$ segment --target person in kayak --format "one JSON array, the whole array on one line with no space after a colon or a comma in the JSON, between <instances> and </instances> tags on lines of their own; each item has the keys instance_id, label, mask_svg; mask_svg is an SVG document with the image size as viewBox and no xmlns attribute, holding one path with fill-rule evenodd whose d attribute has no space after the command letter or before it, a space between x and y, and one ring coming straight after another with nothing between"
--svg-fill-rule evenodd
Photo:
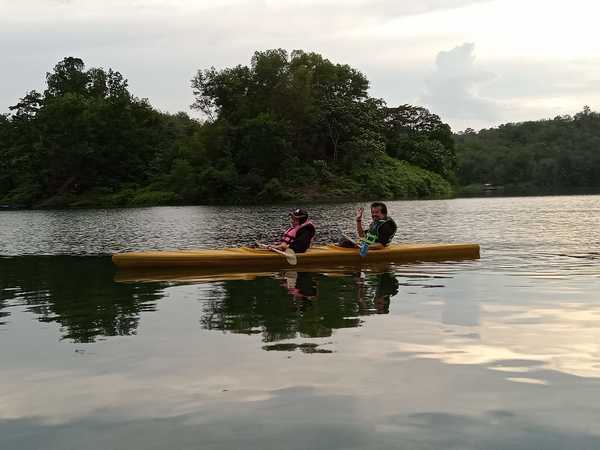
<instances>
[{"instance_id":1,"label":"person in kayak","mask_svg":"<svg viewBox=\"0 0 600 450\"><path fill-rule=\"evenodd\" d=\"M372 314L373 312L377 314L388 314L391 298L398 293L399 284L395 276L389 273L385 272L374 276L378 283L373 298L368 298L370 297L366 292L367 287L364 278L360 277L357 279L358 293L359 314Z\"/></svg>"},{"instance_id":2,"label":"person in kayak","mask_svg":"<svg viewBox=\"0 0 600 450\"><path fill-rule=\"evenodd\" d=\"M309 220L307 212L303 209L295 209L289 213L292 222L292 226L286 230L280 243L271 247L275 249L284 251L288 248L290 248L296 253L305 253L311 245L313 239L316 233L316 229L313 223Z\"/></svg>"},{"instance_id":3,"label":"person in kayak","mask_svg":"<svg viewBox=\"0 0 600 450\"><path fill-rule=\"evenodd\" d=\"M282 286L286 288L288 292L296 301L303 300L309 300L315 298L317 295L317 285L312 273L306 272L285 272L283 275Z\"/></svg>"},{"instance_id":4,"label":"person in kayak","mask_svg":"<svg viewBox=\"0 0 600 450\"><path fill-rule=\"evenodd\" d=\"M383 203L379 202L375 202L370 205L372 221L367 230L365 231L362 224L362 220L364 211L362 207L357 210L356 221L356 225L357 233L361 241L367 243L370 249L376 250L382 249L391 242L397 229L397 226L393 219L388 216L387 206Z\"/></svg>"}]
</instances>

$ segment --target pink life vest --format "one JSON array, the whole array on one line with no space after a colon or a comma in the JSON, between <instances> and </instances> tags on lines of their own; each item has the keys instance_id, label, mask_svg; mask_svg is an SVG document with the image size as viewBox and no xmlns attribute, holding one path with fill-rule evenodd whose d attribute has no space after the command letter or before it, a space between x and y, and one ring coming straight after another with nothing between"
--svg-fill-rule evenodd
<instances>
[{"instance_id":1,"label":"pink life vest","mask_svg":"<svg viewBox=\"0 0 600 450\"><path fill-rule=\"evenodd\" d=\"M284 234L282 238L281 243L285 243L289 246L295 239L299 230L304 227L311 224L314 228L314 224L309 220L297 226L289 228ZM311 244L314 237L314 234L310 239Z\"/></svg>"}]
</instances>

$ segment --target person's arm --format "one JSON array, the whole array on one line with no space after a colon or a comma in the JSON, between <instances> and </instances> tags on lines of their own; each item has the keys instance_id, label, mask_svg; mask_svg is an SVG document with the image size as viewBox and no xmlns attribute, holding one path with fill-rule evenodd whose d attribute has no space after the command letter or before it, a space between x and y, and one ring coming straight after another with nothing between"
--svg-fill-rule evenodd
<instances>
[{"instance_id":1,"label":"person's arm","mask_svg":"<svg viewBox=\"0 0 600 450\"><path fill-rule=\"evenodd\" d=\"M286 243L283 243L282 241L282 243L274 245L269 246L269 248L277 249L278 250L284 251L290 246Z\"/></svg>"},{"instance_id":2,"label":"person's arm","mask_svg":"<svg viewBox=\"0 0 600 450\"><path fill-rule=\"evenodd\" d=\"M364 234L364 230L362 226L362 218L364 210L364 208L360 207L362 208L358 208L356 216L356 223L357 235L361 238L363 238L365 233Z\"/></svg>"}]
</instances>

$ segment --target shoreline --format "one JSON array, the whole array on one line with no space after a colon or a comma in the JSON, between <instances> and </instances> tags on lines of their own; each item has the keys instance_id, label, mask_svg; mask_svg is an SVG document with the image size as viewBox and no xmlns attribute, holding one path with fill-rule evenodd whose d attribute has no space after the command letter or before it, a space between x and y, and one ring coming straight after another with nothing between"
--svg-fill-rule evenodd
<instances>
[{"instance_id":1,"label":"shoreline","mask_svg":"<svg viewBox=\"0 0 600 450\"><path fill-rule=\"evenodd\" d=\"M4 211L66 211L108 209L131 209L165 207L192 207L196 206L209 207L221 206L226 207L240 207L244 208L260 206L304 206L312 204L333 204L381 201L393 202L398 201L426 201L485 198L510 198L533 197L556 197L589 196L600 195L600 189L581 189L558 192L531 192L527 193L519 192L503 192L475 193L471 194L459 193L449 196L442 195L438 196L385 198L367 197L362 197L351 199L342 198L332 199L315 198L296 201L280 201L253 203L174 203L170 204L158 203L143 205L104 205L100 203L77 206L64 205L47 207L36 205L29 207L24 207L16 205L0 205L0 213Z\"/></svg>"}]
</instances>

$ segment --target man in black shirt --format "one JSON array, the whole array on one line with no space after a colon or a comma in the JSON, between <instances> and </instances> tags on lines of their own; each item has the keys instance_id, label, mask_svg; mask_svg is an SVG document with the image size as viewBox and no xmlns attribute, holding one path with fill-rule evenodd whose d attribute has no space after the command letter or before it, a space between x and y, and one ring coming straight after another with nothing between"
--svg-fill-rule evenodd
<instances>
[{"instance_id":1,"label":"man in black shirt","mask_svg":"<svg viewBox=\"0 0 600 450\"><path fill-rule=\"evenodd\" d=\"M356 218L357 224L357 233L361 240L368 243L370 249L376 250L381 249L388 245L392 240L397 228L397 226L392 218L388 217L387 207L384 203L378 202L371 203L371 212L372 222L366 232L363 228L362 224L363 208L358 209Z\"/></svg>"}]
</instances>

